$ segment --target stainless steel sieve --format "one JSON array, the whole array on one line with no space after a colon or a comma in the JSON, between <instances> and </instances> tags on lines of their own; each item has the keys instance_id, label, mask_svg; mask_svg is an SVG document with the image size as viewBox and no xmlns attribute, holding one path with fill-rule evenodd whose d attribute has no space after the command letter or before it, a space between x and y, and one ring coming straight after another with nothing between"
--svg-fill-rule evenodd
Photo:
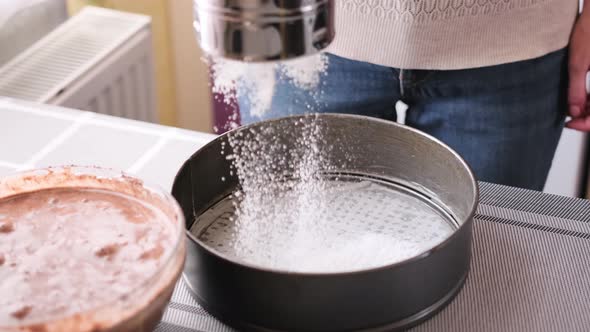
<instances>
[{"instance_id":1,"label":"stainless steel sieve","mask_svg":"<svg viewBox=\"0 0 590 332\"><path fill-rule=\"evenodd\" d=\"M204 237L188 232L188 256L184 272L184 280L196 300L213 315L242 331L388 331L408 328L430 317L449 303L461 289L469 271L472 218L478 201L478 187L470 168L455 152L437 140L416 130L392 122L356 115L325 114L319 115L290 117L262 122L240 128L219 137L195 153L181 168L175 180L173 194L183 209L187 222L187 229L220 229L217 235ZM377 267L336 272L295 272L252 264L235 258L213 245L223 245L224 228L231 219L231 205L222 204L239 186L239 182L226 155L232 153L231 139L249 140L252 132L268 136L261 140L273 143L260 146L261 152L271 154L286 167L278 172L288 177L296 172L291 161L301 158L299 141L309 134L301 129L311 122L322 135L324 144L318 147L334 167L325 170L325 174L339 180L360 179L381 184L398 192L418 199L442 213L454 226L449 235L435 245L406 259ZM368 230L376 215L354 216L364 221ZM357 210L377 197L366 196L357 205L349 204ZM278 146L286 147L284 155L276 151Z\"/></svg>"},{"instance_id":2,"label":"stainless steel sieve","mask_svg":"<svg viewBox=\"0 0 590 332\"><path fill-rule=\"evenodd\" d=\"M194 0L194 6L195 28L198 40L202 49L209 54L244 61L267 61L285 59L314 54L328 46L334 38L334 0L291 0L287 1L271 0Z\"/></svg>"}]
</instances>

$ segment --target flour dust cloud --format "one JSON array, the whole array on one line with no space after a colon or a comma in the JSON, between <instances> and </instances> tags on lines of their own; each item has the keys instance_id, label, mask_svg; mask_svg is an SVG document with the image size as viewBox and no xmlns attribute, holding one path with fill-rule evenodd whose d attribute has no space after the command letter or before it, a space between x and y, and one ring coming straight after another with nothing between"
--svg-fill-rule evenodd
<instances>
[{"instance_id":1,"label":"flour dust cloud","mask_svg":"<svg viewBox=\"0 0 590 332\"><path fill-rule=\"evenodd\" d=\"M385 184L360 178L336 178L330 175L354 162L354 153L339 153L346 156L343 160L333 160L331 151L338 143L337 139L326 137L326 128L311 108L309 114L289 126L271 123L253 126L230 132L227 137L227 145L222 152L231 163L231 175L237 176L240 186L235 192L202 215L190 231L215 250L233 259L261 267L299 272L340 272L378 267L409 258L439 243L451 233L453 228L444 215L421 200L401 192ZM249 112L251 117L264 118L271 106L277 80L289 80L293 88L305 90L320 99L322 82L330 62L325 54L277 63L246 63L229 60L215 59L210 62L213 75L212 89L228 103L237 98L248 98L250 108L240 112Z\"/></svg>"}]
</instances>

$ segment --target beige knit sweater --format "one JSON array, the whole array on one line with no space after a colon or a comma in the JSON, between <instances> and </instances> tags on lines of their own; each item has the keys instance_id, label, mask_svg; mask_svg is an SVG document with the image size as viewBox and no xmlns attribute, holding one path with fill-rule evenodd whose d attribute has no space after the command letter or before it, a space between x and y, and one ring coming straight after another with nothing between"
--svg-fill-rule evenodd
<instances>
[{"instance_id":1,"label":"beige knit sweater","mask_svg":"<svg viewBox=\"0 0 590 332\"><path fill-rule=\"evenodd\" d=\"M461 69L487 66L530 59L544 55L567 46L578 11L578 0L336 0L336 38L328 50L341 56L382 65L407 69Z\"/></svg>"}]
</instances>

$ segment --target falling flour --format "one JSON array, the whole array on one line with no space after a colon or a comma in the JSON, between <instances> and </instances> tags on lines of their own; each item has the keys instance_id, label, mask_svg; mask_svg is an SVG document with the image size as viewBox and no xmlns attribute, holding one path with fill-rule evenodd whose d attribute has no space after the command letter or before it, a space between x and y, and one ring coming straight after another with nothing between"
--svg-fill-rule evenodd
<instances>
[{"instance_id":1,"label":"falling flour","mask_svg":"<svg viewBox=\"0 0 590 332\"><path fill-rule=\"evenodd\" d=\"M378 267L403 260L425 251L439 243L451 233L453 228L446 218L421 200L401 193L385 185L356 179L340 180L325 176L326 172L338 171L354 160L354 151L340 151L336 154L345 156L343 160L333 160L332 148L342 148L337 137L328 139L325 135L326 126L312 114L286 126L273 123L251 127L229 133L222 152L231 163L231 176L236 175L239 181L239 189L199 217L191 231L211 248L233 259L263 267L298 272L341 272ZM277 63L246 63L218 59L212 62L213 92L220 94L228 104L237 97L249 99L249 111L252 118L262 118L270 110L277 80L289 80L294 88L308 91L313 96L320 96L321 80L329 64L325 54Z\"/></svg>"},{"instance_id":2,"label":"falling flour","mask_svg":"<svg viewBox=\"0 0 590 332\"><path fill-rule=\"evenodd\" d=\"M209 60L213 77L212 84L212 91L222 97L224 102L230 104L233 98L244 97L249 101L249 112L252 117L261 118L270 110L277 78L290 81L296 88L311 91L317 88L320 82L321 75L325 73L328 66L328 58L324 53L281 62L244 62L217 58Z\"/></svg>"}]
</instances>

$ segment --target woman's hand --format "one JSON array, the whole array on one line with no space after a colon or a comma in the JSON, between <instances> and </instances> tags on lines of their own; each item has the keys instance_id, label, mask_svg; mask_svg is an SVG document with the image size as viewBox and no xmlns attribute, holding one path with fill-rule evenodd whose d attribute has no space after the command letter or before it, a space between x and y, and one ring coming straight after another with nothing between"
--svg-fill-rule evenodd
<instances>
[{"instance_id":1,"label":"woman's hand","mask_svg":"<svg viewBox=\"0 0 590 332\"><path fill-rule=\"evenodd\" d=\"M584 11L576 23L570 43L569 56L569 94L568 98L569 104L569 114L573 119L565 124L569 128L584 131L590 131L590 103L588 103L586 84L586 76L590 68L590 10L589 6L585 6Z\"/></svg>"}]
</instances>

